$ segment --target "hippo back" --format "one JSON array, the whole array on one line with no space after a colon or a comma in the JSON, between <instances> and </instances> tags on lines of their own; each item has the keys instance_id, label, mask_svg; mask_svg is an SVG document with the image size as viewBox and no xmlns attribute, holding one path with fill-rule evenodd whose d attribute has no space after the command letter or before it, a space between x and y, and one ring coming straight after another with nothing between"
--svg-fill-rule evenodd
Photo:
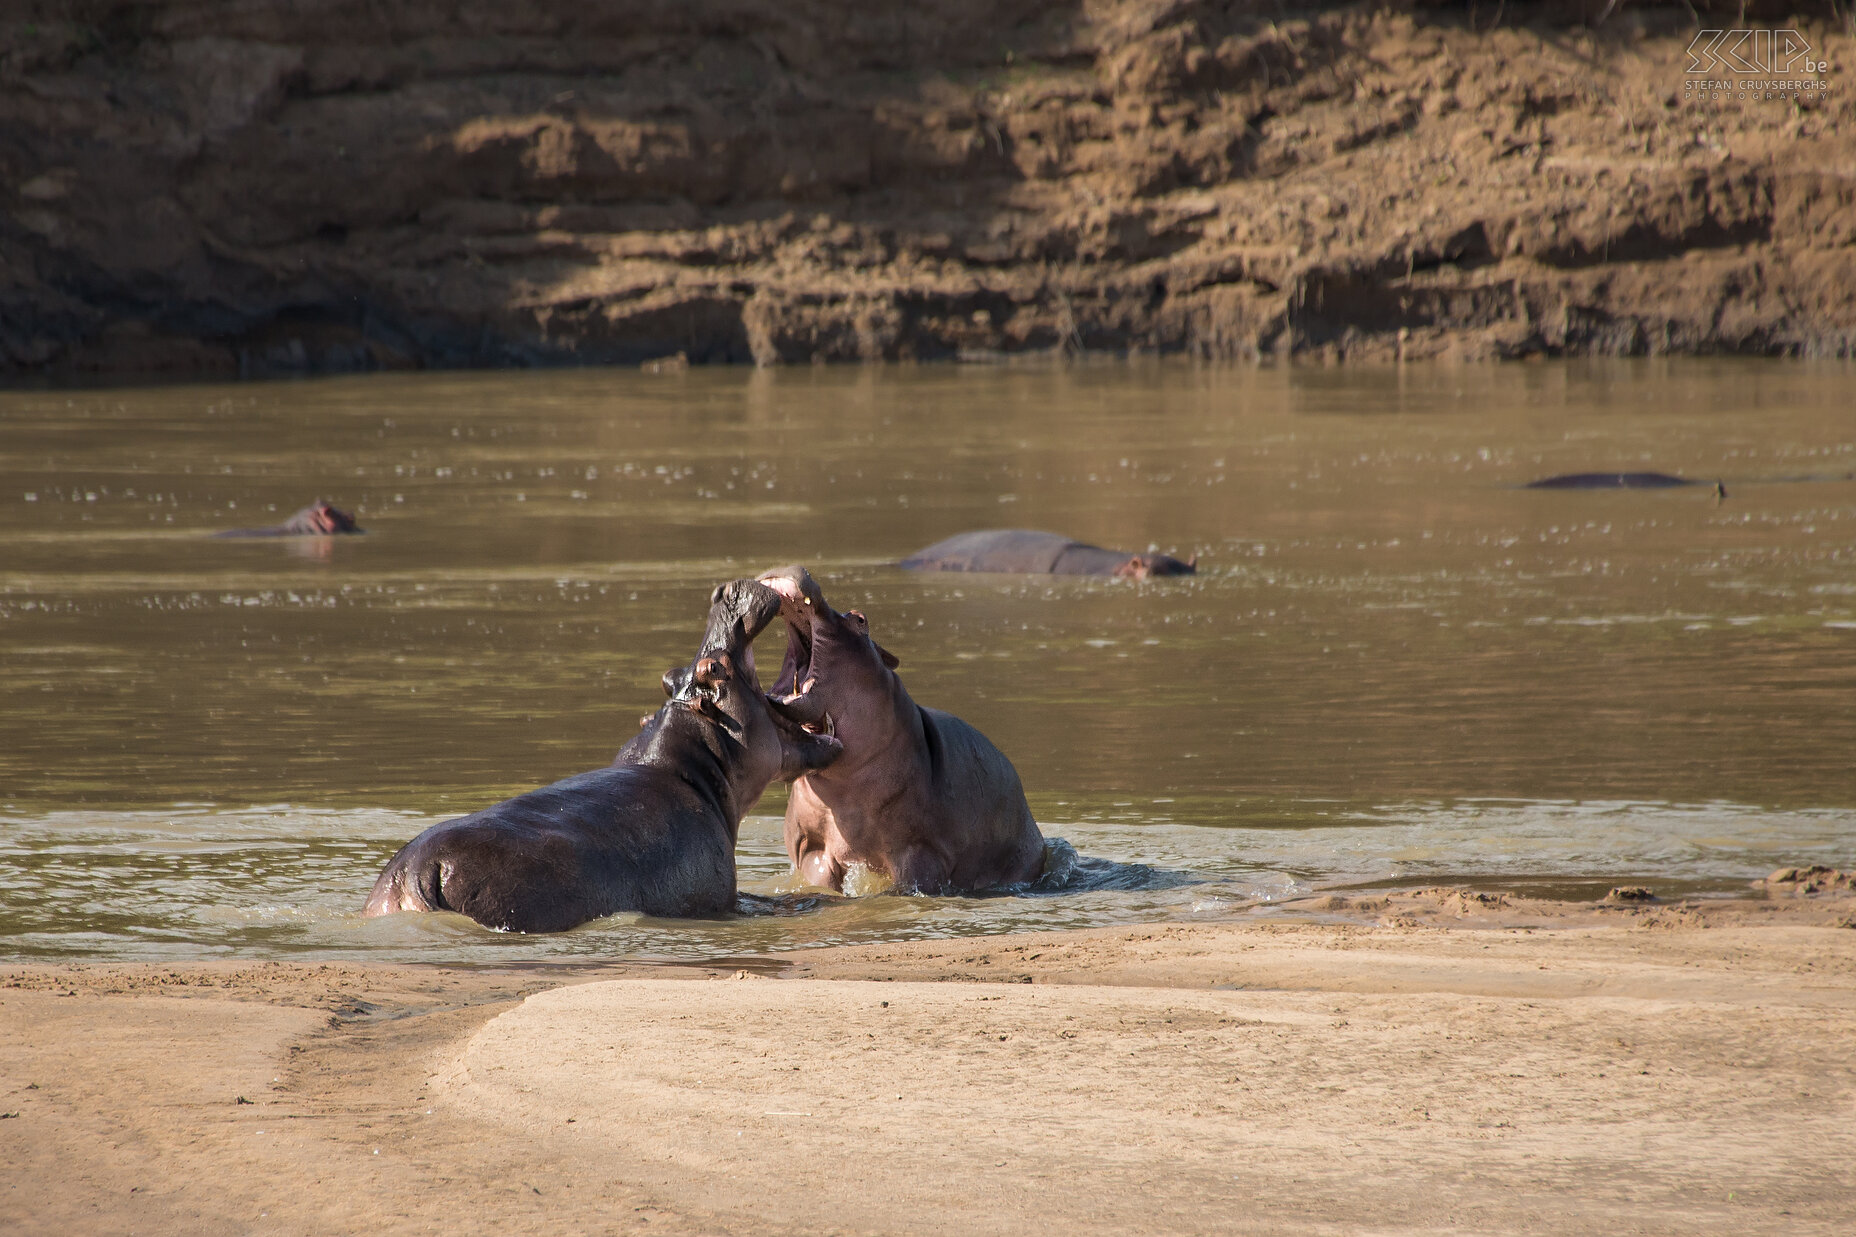
<instances>
[{"instance_id":1,"label":"hippo back","mask_svg":"<svg viewBox=\"0 0 1856 1237\"><path fill-rule=\"evenodd\" d=\"M403 847L378 878L364 912L372 915L401 910L453 910L502 931L556 932L620 910L671 916L716 914L732 906L735 883L732 837L712 805L694 786L670 770L629 763L580 774L465 816L433 825Z\"/></svg>"},{"instance_id":2,"label":"hippo back","mask_svg":"<svg viewBox=\"0 0 1856 1237\"><path fill-rule=\"evenodd\" d=\"M1072 541L1059 555L1049 570L1054 574L1114 576L1130 563L1132 556L1126 552L1109 550Z\"/></svg>"},{"instance_id":3,"label":"hippo back","mask_svg":"<svg viewBox=\"0 0 1856 1237\"><path fill-rule=\"evenodd\" d=\"M925 742L928 748L934 799L943 814L943 827L936 831L942 838L959 837L961 844L948 878L955 888L979 888L1013 884L1035 878L1042 864L1045 843L1024 794L1020 778L1010 759L978 729L951 713L919 705Z\"/></svg>"},{"instance_id":4,"label":"hippo back","mask_svg":"<svg viewBox=\"0 0 1856 1237\"><path fill-rule=\"evenodd\" d=\"M1530 482L1523 488L1538 489L1655 489L1710 484L1711 482L1696 481L1657 472L1617 472L1613 473L1581 473L1559 475Z\"/></svg>"},{"instance_id":5,"label":"hippo back","mask_svg":"<svg viewBox=\"0 0 1856 1237\"><path fill-rule=\"evenodd\" d=\"M1052 571L1060 558L1078 543L1054 533L1029 530L984 530L960 534L929 546L901 561L900 566L909 570L1020 573L1047 573Z\"/></svg>"}]
</instances>

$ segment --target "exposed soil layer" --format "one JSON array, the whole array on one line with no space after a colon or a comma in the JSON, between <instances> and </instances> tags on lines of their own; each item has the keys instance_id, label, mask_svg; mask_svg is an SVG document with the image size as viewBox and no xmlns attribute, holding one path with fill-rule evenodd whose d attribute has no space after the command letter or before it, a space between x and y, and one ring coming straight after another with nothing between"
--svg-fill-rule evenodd
<instances>
[{"instance_id":1,"label":"exposed soil layer","mask_svg":"<svg viewBox=\"0 0 1856 1237\"><path fill-rule=\"evenodd\" d=\"M1829 69L1795 99L1704 99L1689 90L1695 11L1686 5L1309 5L1181 0L927 0L895 5L835 0L483 4L438 0L29 0L0 15L0 374L322 372L419 365L847 360L1157 351L1213 358L1392 358L1715 352L1849 356L1856 348L1856 87L1843 67L1856 48L1833 9L1721 11L1702 25L1794 27Z\"/></svg>"}]
</instances>

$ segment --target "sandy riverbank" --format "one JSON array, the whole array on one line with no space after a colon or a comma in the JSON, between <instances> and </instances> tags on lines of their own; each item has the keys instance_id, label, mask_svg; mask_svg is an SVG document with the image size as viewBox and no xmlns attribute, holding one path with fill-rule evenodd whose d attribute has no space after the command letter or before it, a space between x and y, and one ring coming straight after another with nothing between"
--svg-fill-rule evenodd
<instances>
[{"instance_id":1,"label":"sandy riverbank","mask_svg":"<svg viewBox=\"0 0 1856 1237\"><path fill-rule=\"evenodd\" d=\"M11 1232L930 1232L1113 1231L1844 1232L1856 1191L1856 903L1836 892L1812 897L1669 906L1538 903L1441 892L1323 900L1273 920L1102 930L822 950L714 966L460 970L308 964L40 965L0 969L0 1173Z\"/></svg>"}]
</instances>

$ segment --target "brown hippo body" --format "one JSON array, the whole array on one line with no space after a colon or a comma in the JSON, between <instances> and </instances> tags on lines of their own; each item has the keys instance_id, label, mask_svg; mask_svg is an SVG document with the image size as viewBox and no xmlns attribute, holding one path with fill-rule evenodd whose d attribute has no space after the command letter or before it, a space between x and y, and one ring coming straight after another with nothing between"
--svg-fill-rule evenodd
<instances>
[{"instance_id":1,"label":"brown hippo body","mask_svg":"<svg viewBox=\"0 0 1856 1237\"><path fill-rule=\"evenodd\" d=\"M805 569L791 566L760 577L782 595L788 638L787 658L773 693L776 708L802 724L836 735L845 754L829 767L809 771L793 783L784 829L789 858L810 884L839 889L854 863L890 878L898 892L944 893L1011 885L1035 879L1043 867L1044 843L1012 763L981 732L952 714L916 705L894 670L898 661L873 641L860 612L836 613Z\"/></svg>"},{"instance_id":2,"label":"brown hippo body","mask_svg":"<svg viewBox=\"0 0 1856 1237\"><path fill-rule=\"evenodd\" d=\"M398 852L381 873L363 909L370 916L405 910L453 910L499 931L556 932L621 910L664 916L714 915L733 907L736 888L735 848L740 820L773 779L794 777L834 760L841 750L834 738L807 732L772 713L755 675L750 642L780 610L781 598L766 587L742 579L716 589L702 651L693 663L665 675L667 702L620 751L611 767L581 774L425 830Z\"/></svg>"},{"instance_id":3,"label":"brown hippo body","mask_svg":"<svg viewBox=\"0 0 1856 1237\"><path fill-rule=\"evenodd\" d=\"M902 560L900 566L909 570L1040 574L1099 575L1138 579L1195 573L1197 556L1185 561L1164 554L1148 553L1135 554L1088 545L1053 533L1025 530L983 530L956 535L930 546Z\"/></svg>"},{"instance_id":4,"label":"brown hippo body","mask_svg":"<svg viewBox=\"0 0 1856 1237\"><path fill-rule=\"evenodd\" d=\"M213 535L224 538L323 536L363 533L353 517L322 500L318 501L296 512L282 524L263 528L226 530Z\"/></svg>"},{"instance_id":5,"label":"brown hippo body","mask_svg":"<svg viewBox=\"0 0 1856 1237\"><path fill-rule=\"evenodd\" d=\"M1696 480L1655 472L1611 472L1563 474L1528 482L1523 488L1534 489L1655 489L1698 486L1714 487L1724 495L1724 486L1719 480Z\"/></svg>"}]
</instances>

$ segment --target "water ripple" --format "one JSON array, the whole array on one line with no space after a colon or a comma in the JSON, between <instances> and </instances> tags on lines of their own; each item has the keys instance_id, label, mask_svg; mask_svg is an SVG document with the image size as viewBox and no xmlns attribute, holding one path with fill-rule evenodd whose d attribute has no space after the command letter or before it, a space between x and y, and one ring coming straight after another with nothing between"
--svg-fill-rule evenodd
<instances>
[{"instance_id":1,"label":"water ripple","mask_svg":"<svg viewBox=\"0 0 1856 1237\"><path fill-rule=\"evenodd\" d=\"M1460 800L1375 803L1304 802L1224 827L1189 825L1129 812L1121 820L1049 822L1046 870L1024 887L975 897L842 896L796 886L782 846L780 818L755 815L744 822L738 855L740 894L734 916L685 922L621 914L551 937L494 934L450 913L362 919L358 910L376 874L398 846L437 818L405 811L267 806L233 811L192 805L168 810L0 815L0 956L157 960L193 956L353 958L462 963L593 956L706 959L834 944L1229 917L1322 888L1439 882L1569 893L1630 880L1672 891L1735 891L1780 862L1848 864L1856 853L1856 810L1772 810L1735 803Z\"/></svg>"}]
</instances>

